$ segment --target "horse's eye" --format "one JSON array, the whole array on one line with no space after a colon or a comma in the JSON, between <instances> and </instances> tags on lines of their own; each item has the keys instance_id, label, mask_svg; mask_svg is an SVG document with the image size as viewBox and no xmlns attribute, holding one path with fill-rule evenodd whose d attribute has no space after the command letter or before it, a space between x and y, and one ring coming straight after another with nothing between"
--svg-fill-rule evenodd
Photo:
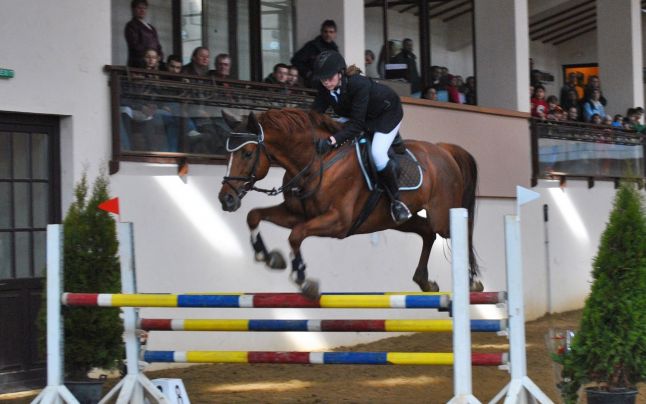
<instances>
[{"instance_id":1,"label":"horse's eye","mask_svg":"<svg viewBox=\"0 0 646 404\"><path fill-rule=\"evenodd\" d=\"M250 151L243 151L243 158L248 159L250 159L252 157L253 153Z\"/></svg>"}]
</instances>

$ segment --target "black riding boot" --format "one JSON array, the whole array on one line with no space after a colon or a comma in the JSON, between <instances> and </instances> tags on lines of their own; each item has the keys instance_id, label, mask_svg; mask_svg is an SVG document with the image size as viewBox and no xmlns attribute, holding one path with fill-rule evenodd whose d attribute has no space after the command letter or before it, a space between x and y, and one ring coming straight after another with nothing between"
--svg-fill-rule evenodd
<instances>
[{"instance_id":1,"label":"black riding boot","mask_svg":"<svg viewBox=\"0 0 646 404\"><path fill-rule=\"evenodd\" d=\"M398 133L394 139L391 145L392 149L398 154L403 154L406 152L406 148L403 140L399 133Z\"/></svg>"},{"instance_id":2,"label":"black riding boot","mask_svg":"<svg viewBox=\"0 0 646 404\"><path fill-rule=\"evenodd\" d=\"M391 201L390 210L392 217L396 224L401 224L410 219L412 215L410 211L404 203L399 200L399 189L397 181L395 165L393 161L389 160L387 165L383 170L378 172L381 182L384 186Z\"/></svg>"}]
</instances>

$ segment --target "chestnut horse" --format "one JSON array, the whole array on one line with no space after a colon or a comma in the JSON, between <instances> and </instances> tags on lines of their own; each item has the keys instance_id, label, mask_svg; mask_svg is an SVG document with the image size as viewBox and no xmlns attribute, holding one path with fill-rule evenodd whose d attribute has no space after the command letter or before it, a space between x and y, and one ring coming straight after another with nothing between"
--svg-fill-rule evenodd
<instances>
[{"instance_id":1,"label":"chestnut horse","mask_svg":"<svg viewBox=\"0 0 646 404\"><path fill-rule=\"evenodd\" d=\"M251 209L246 218L256 259L275 269L284 269L286 264L281 252L267 250L259 231L260 221L268 221L291 230L288 240L292 251L292 278L304 294L311 297L318 297L318 282L305 278L305 266L300 249L304 239L311 236L346 238L371 194L364 182L356 154L346 144L322 156L318 154L315 145L318 139L327 138L339 129L339 124L327 116L295 109L265 111L257 117L253 112L243 121L223 111L224 119L232 129L227 142L227 148L230 153L227 170L219 196L223 210L232 212L238 209L245 194L252 189L274 195L283 193L285 201L275 206ZM426 218L416 214L408 221L398 226L390 216L388 196L383 194L372 212L353 233L369 233L389 229L419 234L423 241L422 252L412 280L424 291L437 291L437 283L429 281L427 263L437 234L445 238L450 237L449 209L459 207L468 209L469 217L468 227L470 275L472 289L482 289L482 284L475 279L479 274L472 241L477 172L476 162L468 152L458 145L409 140L404 144L416 156L424 174L422 185L418 190L401 192L402 200L412 212L426 211ZM279 189L267 190L256 187L255 183L266 176L272 163L285 169L283 184Z\"/></svg>"}]
</instances>

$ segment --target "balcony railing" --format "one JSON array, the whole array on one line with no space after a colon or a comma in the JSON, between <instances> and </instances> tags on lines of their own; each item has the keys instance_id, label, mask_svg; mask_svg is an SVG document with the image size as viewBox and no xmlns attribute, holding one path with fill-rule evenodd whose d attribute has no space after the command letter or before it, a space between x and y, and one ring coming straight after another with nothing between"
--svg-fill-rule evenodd
<instances>
[{"instance_id":1,"label":"balcony railing","mask_svg":"<svg viewBox=\"0 0 646 404\"><path fill-rule=\"evenodd\" d=\"M533 164L533 183L540 179L559 179L564 182L566 178L587 178L591 187L595 180L611 180L617 183L622 179L635 180L642 183L646 175L644 156L646 149L646 137L636 132L617 128L578 123L546 121L533 119L531 125Z\"/></svg>"},{"instance_id":2,"label":"balcony railing","mask_svg":"<svg viewBox=\"0 0 646 404\"><path fill-rule=\"evenodd\" d=\"M120 161L142 161L164 163L220 163L225 161L225 137L229 130L222 117L222 109L243 116L251 111L262 111L274 108L309 108L315 96L314 90L243 81L217 79L160 72L151 73L141 69L132 69L121 66L106 66L105 71L109 73L111 90L113 153L110 169L112 174L118 171Z\"/></svg>"}]
</instances>

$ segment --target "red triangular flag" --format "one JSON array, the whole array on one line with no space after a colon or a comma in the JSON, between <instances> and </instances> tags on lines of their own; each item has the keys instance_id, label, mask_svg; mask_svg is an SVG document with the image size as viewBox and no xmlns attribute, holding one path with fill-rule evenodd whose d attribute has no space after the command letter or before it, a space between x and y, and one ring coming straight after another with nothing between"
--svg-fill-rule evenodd
<instances>
[{"instance_id":1,"label":"red triangular flag","mask_svg":"<svg viewBox=\"0 0 646 404\"><path fill-rule=\"evenodd\" d=\"M119 215L120 214L119 205L119 199L120 198L117 197L110 199L103 202L98 205L98 208L105 211Z\"/></svg>"}]
</instances>

